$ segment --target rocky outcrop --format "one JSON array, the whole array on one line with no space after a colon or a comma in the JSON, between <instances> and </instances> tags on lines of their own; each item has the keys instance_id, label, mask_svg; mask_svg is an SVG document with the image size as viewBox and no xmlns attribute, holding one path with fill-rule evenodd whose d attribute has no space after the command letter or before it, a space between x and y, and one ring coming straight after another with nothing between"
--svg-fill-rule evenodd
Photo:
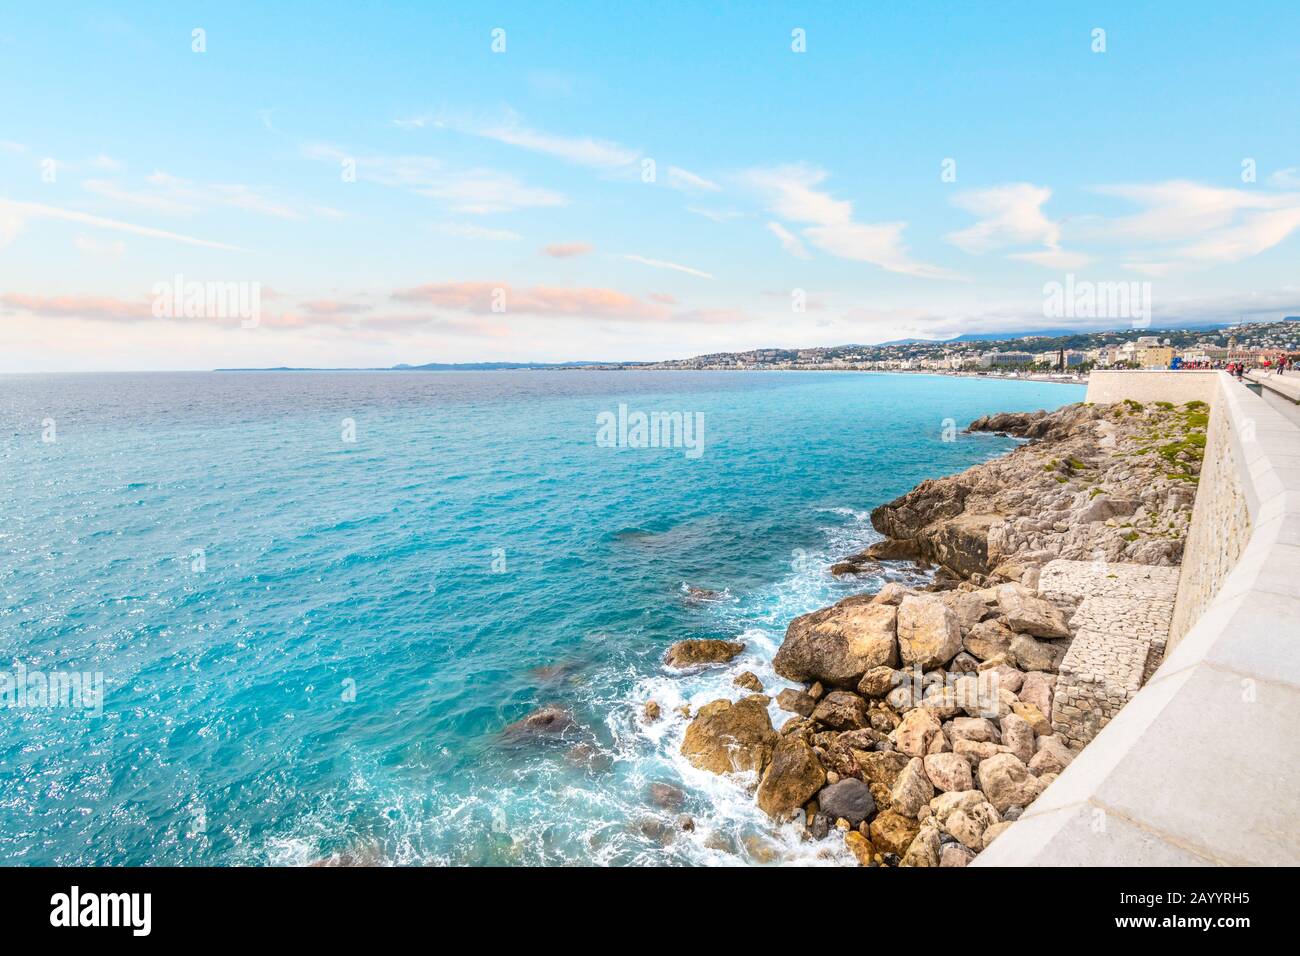
<instances>
[{"instance_id":1,"label":"rocky outcrop","mask_svg":"<svg viewBox=\"0 0 1300 956\"><path fill-rule=\"evenodd\" d=\"M788 735L780 738L773 751L771 761L763 775L757 794L757 801L760 808L771 817L782 819L795 809L802 806L820 790L825 782L825 771L811 747L797 735Z\"/></svg>"},{"instance_id":2,"label":"rocky outcrop","mask_svg":"<svg viewBox=\"0 0 1300 956\"><path fill-rule=\"evenodd\" d=\"M785 640L773 660L774 669L778 675L794 681L819 681L836 687L854 687L868 669L884 665L895 666L898 662L895 629L896 610L893 606L873 603L870 595L858 595L844 600L831 607L796 618L788 627Z\"/></svg>"},{"instance_id":3,"label":"rocky outcrop","mask_svg":"<svg viewBox=\"0 0 1300 956\"><path fill-rule=\"evenodd\" d=\"M768 715L765 700L760 697L748 697L733 703L722 698L705 705L687 727L681 752L694 766L717 773L752 771L762 771L770 760L777 738Z\"/></svg>"},{"instance_id":4,"label":"rocky outcrop","mask_svg":"<svg viewBox=\"0 0 1300 956\"><path fill-rule=\"evenodd\" d=\"M676 642L670 646L665 656L665 662L668 666L676 668L686 668L715 663L726 663L744 651L745 647L744 643L713 639L689 639Z\"/></svg>"},{"instance_id":5,"label":"rocky outcrop","mask_svg":"<svg viewBox=\"0 0 1300 956\"><path fill-rule=\"evenodd\" d=\"M1007 455L951 476L922 482L910 492L872 511L872 525L901 552L911 546L921 559L941 565L963 578L978 576L1031 583L1024 578L1053 557L1165 565L1179 563L1204 445L1204 421L1192 409L1122 403L1112 406L1070 405L1051 413L1006 413L975 420L970 431L996 431L1033 439Z\"/></svg>"}]
</instances>

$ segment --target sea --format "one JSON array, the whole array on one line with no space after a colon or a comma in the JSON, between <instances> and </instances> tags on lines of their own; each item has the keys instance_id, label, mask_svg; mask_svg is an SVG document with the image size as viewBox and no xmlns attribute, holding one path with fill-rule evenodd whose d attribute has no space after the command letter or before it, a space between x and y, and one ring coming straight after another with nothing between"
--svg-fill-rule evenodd
<instances>
[{"instance_id":1,"label":"sea","mask_svg":"<svg viewBox=\"0 0 1300 956\"><path fill-rule=\"evenodd\" d=\"M770 666L790 619L891 580L916 581L920 572L902 563L846 580L832 577L829 564L878 540L868 513L917 484L1007 453L1017 440L961 430L983 413L1057 407L1083 398L1079 385L882 372L516 371L492 372L195 372L0 376L0 865L703 865L842 863L839 841L809 841L795 824L774 825L753 805L753 780L700 772L679 756L688 708L744 694L732 681L747 670L773 695L787 685ZM685 637L743 641L746 650L730 663L683 674L664 667L664 650ZM573 722L563 735L533 735L505 729L543 706L562 708ZM646 723L645 701L659 702L663 718ZM770 706L775 726L790 717Z\"/></svg>"}]
</instances>

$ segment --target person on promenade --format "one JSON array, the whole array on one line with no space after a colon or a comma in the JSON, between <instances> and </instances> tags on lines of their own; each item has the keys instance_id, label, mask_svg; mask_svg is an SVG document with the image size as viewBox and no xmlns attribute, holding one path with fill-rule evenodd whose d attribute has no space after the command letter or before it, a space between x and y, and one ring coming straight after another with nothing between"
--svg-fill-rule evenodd
<instances>
[{"instance_id":1,"label":"person on promenade","mask_svg":"<svg viewBox=\"0 0 1300 956\"><path fill-rule=\"evenodd\" d=\"M1242 382L1244 373L1244 363L1238 361L1235 368L1235 375L1238 382Z\"/></svg>"}]
</instances>

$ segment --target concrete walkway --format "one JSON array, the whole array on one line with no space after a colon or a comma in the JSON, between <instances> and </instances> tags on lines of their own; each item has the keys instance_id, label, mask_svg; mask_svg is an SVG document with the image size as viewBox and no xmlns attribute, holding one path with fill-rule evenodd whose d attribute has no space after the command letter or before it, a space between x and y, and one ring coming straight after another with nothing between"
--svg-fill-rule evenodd
<instances>
[{"instance_id":1,"label":"concrete walkway","mask_svg":"<svg viewBox=\"0 0 1300 956\"><path fill-rule=\"evenodd\" d=\"M1294 372L1288 375L1281 375L1259 371L1253 371L1244 375L1248 381L1261 386L1260 394L1271 406L1293 422L1300 426L1300 373Z\"/></svg>"}]
</instances>

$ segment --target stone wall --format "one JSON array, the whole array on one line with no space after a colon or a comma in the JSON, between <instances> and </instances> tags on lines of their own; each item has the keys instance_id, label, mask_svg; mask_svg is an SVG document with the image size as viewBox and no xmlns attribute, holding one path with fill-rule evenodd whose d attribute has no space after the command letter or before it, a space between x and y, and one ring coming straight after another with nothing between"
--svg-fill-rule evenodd
<instances>
[{"instance_id":1,"label":"stone wall","mask_svg":"<svg viewBox=\"0 0 1300 956\"><path fill-rule=\"evenodd\" d=\"M1124 378L1090 384L1090 400L1205 400L1213 407L1204 464L1175 611L1182 629L1148 682L1019 818L973 861L972 865L1133 866L1174 865L1300 865L1300 769L1294 728L1300 724L1300 592L1295 581L1300 562L1300 426L1224 373L1210 373L1210 398L1168 391L1152 396L1149 375L1191 383L1194 373L1100 373ZM1117 389L1123 381L1138 383L1128 395Z\"/></svg>"},{"instance_id":2,"label":"stone wall","mask_svg":"<svg viewBox=\"0 0 1300 956\"><path fill-rule=\"evenodd\" d=\"M1123 371L1094 371L1090 373L1085 401L1096 404L1107 404L1128 399L1144 403L1159 401L1166 401L1176 404L1197 400L1213 404L1217 371L1149 371L1127 370Z\"/></svg>"},{"instance_id":3,"label":"stone wall","mask_svg":"<svg viewBox=\"0 0 1300 956\"><path fill-rule=\"evenodd\" d=\"M1250 536L1251 522L1245 496L1241 463L1240 437L1233 430L1254 428L1251 418L1236 422L1222 402L1212 409L1204 458L1190 526L1185 544L1181 575L1167 647L1174 648L1207 607L1237 561Z\"/></svg>"}]
</instances>

